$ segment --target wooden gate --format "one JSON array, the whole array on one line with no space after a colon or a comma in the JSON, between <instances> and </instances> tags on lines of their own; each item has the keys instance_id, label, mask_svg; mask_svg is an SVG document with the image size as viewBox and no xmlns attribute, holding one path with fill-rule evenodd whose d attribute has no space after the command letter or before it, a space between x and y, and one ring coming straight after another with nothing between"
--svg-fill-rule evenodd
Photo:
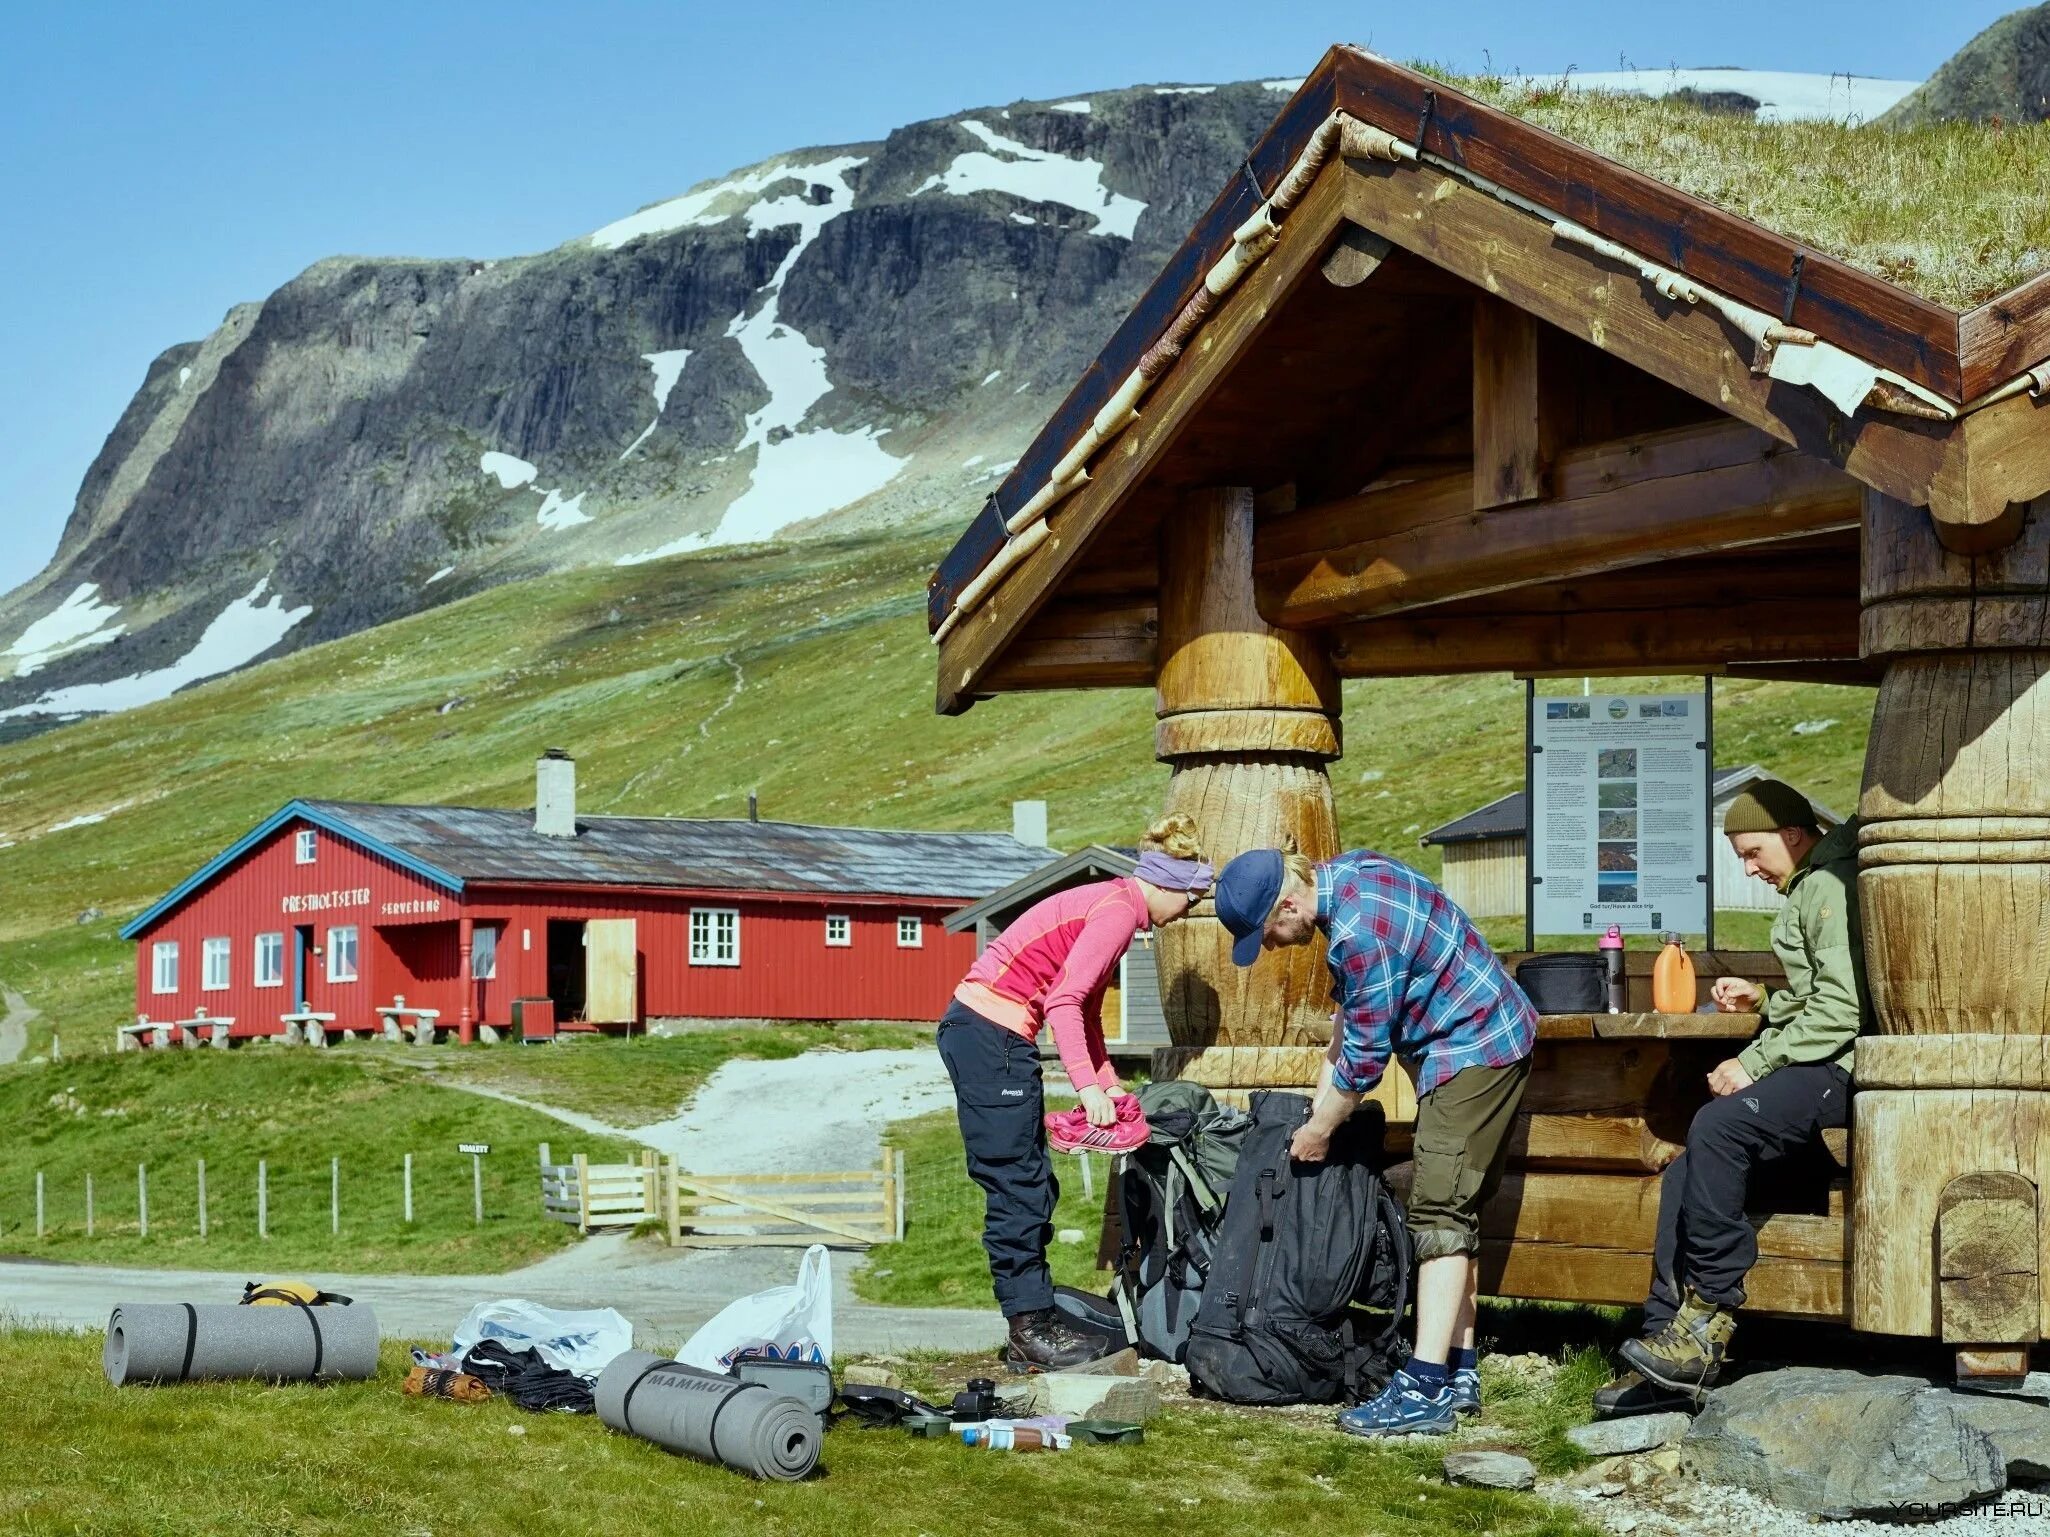
<instances>
[{"instance_id":1,"label":"wooden gate","mask_svg":"<svg viewBox=\"0 0 2050 1537\"><path fill-rule=\"evenodd\" d=\"M900 1149L885 1150L880 1168L848 1171L699 1175L679 1170L675 1163L647 1150L634 1164L593 1165L581 1154L564 1164L551 1163L544 1145L540 1168L543 1212L586 1233L600 1227L634 1227L651 1220L663 1221L668 1243L702 1247L827 1244L864 1247L903 1239L905 1216L904 1155Z\"/></svg>"}]
</instances>

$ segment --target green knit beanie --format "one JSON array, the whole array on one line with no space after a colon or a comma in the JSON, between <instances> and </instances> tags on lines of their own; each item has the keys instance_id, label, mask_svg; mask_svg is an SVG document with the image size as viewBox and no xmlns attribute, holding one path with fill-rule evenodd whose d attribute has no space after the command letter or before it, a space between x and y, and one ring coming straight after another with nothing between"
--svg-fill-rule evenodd
<instances>
[{"instance_id":1,"label":"green knit beanie","mask_svg":"<svg viewBox=\"0 0 2050 1537\"><path fill-rule=\"evenodd\" d=\"M1819 830L1819 820L1809 801L1798 791L1781 781L1767 779L1758 782L1735 797L1726 811L1723 826L1724 835L1771 832L1789 827Z\"/></svg>"}]
</instances>

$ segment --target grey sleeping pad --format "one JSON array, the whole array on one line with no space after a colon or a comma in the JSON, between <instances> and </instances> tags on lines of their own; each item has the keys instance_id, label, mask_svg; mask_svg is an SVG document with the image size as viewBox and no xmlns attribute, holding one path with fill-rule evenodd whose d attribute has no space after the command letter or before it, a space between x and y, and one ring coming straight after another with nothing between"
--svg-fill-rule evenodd
<instances>
[{"instance_id":1,"label":"grey sleeping pad","mask_svg":"<svg viewBox=\"0 0 2050 1537\"><path fill-rule=\"evenodd\" d=\"M315 1307L226 1304L137 1303L116 1306L109 1319L103 1350L103 1369L114 1386L208 1380L254 1379L271 1381L366 1380L376 1375L379 1336L373 1310L365 1305Z\"/></svg>"},{"instance_id":2,"label":"grey sleeping pad","mask_svg":"<svg viewBox=\"0 0 2050 1537\"><path fill-rule=\"evenodd\" d=\"M596 1413L605 1426L653 1441L668 1450L765 1479L798 1480L810 1473L819 1459L821 1435L820 1417L800 1400L760 1385L705 1371L642 1350L629 1350L614 1358L601 1373L595 1387Z\"/></svg>"}]
</instances>

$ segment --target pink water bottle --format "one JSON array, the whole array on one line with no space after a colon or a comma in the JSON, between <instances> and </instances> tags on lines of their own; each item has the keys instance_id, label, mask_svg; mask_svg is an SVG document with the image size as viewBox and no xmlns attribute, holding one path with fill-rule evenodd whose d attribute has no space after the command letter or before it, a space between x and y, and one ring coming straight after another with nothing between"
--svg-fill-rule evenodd
<instances>
[{"instance_id":1,"label":"pink water bottle","mask_svg":"<svg viewBox=\"0 0 2050 1537\"><path fill-rule=\"evenodd\" d=\"M1624 942L1618 925L1611 925L1601 938L1599 944L1607 987L1607 1006L1609 1014L1620 1014L1626 1011L1627 1001L1624 955Z\"/></svg>"}]
</instances>

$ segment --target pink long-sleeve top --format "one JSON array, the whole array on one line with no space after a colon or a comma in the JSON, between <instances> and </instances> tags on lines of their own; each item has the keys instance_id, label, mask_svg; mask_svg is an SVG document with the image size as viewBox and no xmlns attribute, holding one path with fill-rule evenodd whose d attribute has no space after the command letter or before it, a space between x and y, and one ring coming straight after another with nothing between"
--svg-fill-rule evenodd
<instances>
[{"instance_id":1,"label":"pink long-sleeve top","mask_svg":"<svg viewBox=\"0 0 2050 1537\"><path fill-rule=\"evenodd\" d=\"M1042 1024L1050 1029L1062 1064L1076 1090L1092 1085L1114 1090L1118 1082L1105 1046L1101 1017L1104 995L1130 942L1152 922L1139 881L1120 878L1059 891L1031 907L989 944L957 990L956 999L994 1023L1035 1041Z\"/></svg>"}]
</instances>

